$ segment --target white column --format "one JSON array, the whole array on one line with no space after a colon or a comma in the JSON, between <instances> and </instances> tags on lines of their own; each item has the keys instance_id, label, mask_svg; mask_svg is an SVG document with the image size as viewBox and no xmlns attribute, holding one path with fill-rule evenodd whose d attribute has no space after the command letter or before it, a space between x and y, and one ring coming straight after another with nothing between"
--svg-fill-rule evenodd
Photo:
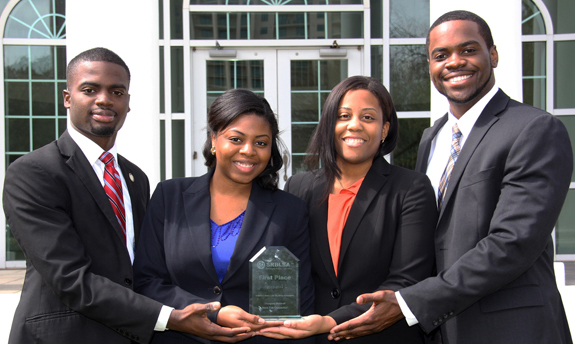
<instances>
[{"instance_id":1,"label":"white column","mask_svg":"<svg viewBox=\"0 0 575 344\"><path fill-rule=\"evenodd\" d=\"M499 56L498 66L495 70L495 77L498 86L515 100L522 101L522 60L521 27L521 0L488 0L474 1L468 0L464 1L458 0L430 0L430 25L444 13L454 10L465 10L473 12L482 17L490 27ZM431 103L431 119L432 123L446 112L448 106L446 98L437 92L432 82Z\"/></svg>"},{"instance_id":2,"label":"white column","mask_svg":"<svg viewBox=\"0 0 575 344\"><path fill-rule=\"evenodd\" d=\"M152 192L160 179L159 120L159 19L158 0L108 0L88 1L66 0L66 9L67 56L68 61L81 52L94 47L105 47L117 53L127 64L131 73L130 96L130 109L126 121L118 136L117 142L118 152L140 167L149 176Z\"/></svg>"}]
</instances>

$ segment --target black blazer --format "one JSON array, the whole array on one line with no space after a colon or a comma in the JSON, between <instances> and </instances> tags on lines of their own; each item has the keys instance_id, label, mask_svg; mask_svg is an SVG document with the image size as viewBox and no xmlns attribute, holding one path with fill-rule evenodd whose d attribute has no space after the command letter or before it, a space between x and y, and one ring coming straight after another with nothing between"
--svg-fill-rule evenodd
<instances>
[{"instance_id":1,"label":"black blazer","mask_svg":"<svg viewBox=\"0 0 575 344\"><path fill-rule=\"evenodd\" d=\"M358 306L355 302L358 295L379 290L397 290L415 283L431 275L433 268L434 256L433 241L437 212L434 193L427 177L423 174L388 164L381 156L374 161L359 190L344 228L339 259L339 271L336 278L333 266L328 242L327 229L328 202L321 199L326 182L322 170L295 175L286 182L285 190L307 201L310 217L311 252L315 290L315 303L316 313L333 317L338 324L358 316L367 310L371 305ZM417 326L410 329L403 320L382 332L352 340L358 343L417 343L423 341L423 334ZM318 342L327 342L327 333L316 337Z\"/></svg>"},{"instance_id":2,"label":"black blazer","mask_svg":"<svg viewBox=\"0 0 575 344\"><path fill-rule=\"evenodd\" d=\"M300 261L300 311L305 315L313 313L313 286L309 253L308 215L304 202L286 192L265 190L253 183L242 227L224 279L220 284L213 264L211 252L210 201L209 183L214 169L207 174L196 178L182 178L165 181L158 184L148 207L134 264L137 291L172 307L181 308L192 303L218 301L223 305L236 305L249 312L249 260L265 246L286 246ZM159 343L190 343L206 341L199 338L172 331L155 334L153 341ZM275 341L262 337L254 337L244 343L269 343ZM216 323L216 313L211 313L209 318Z\"/></svg>"},{"instance_id":3,"label":"black blazer","mask_svg":"<svg viewBox=\"0 0 575 344\"><path fill-rule=\"evenodd\" d=\"M430 331L440 325L444 344L465 343L518 343L549 344L572 343L571 337L560 295L557 289L553 267L554 248L551 233L559 215L570 183L573 166L573 154L567 131L559 119L543 111L512 100L501 89L488 104L477 120L454 166L437 226L435 239L438 276L401 290L401 294L425 331ZM447 114L424 132L419 149L417 170L426 171L432 140L447 120Z\"/></svg>"},{"instance_id":4,"label":"black blazer","mask_svg":"<svg viewBox=\"0 0 575 344\"><path fill-rule=\"evenodd\" d=\"M9 344L28 343L128 343L132 340L142 343L149 342L162 304L132 292L132 267L121 230L111 206L98 178L83 153L66 131L59 139L18 159L10 165L6 173L3 198L4 210L11 230L26 256L27 269L20 302L15 313L9 340ZM136 239L149 196L149 185L146 175L136 166L119 155L118 161L128 187L132 204ZM135 178L133 182L129 177L129 173Z\"/></svg>"}]
</instances>

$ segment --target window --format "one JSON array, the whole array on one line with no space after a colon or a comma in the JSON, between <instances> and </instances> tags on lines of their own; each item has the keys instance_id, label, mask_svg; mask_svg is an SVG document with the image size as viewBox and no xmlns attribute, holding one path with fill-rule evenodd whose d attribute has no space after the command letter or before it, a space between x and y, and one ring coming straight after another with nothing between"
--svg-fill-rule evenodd
<instances>
[{"instance_id":1,"label":"window","mask_svg":"<svg viewBox=\"0 0 575 344\"><path fill-rule=\"evenodd\" d=\"M6 167L17 158L58 138L66 128L66 110L63 105L62 91L66 86L65 74L66 62L65 32L66 24L64 11L65 9L65 0L22 0L13 6L4 30L4 43L2 48L4 88L2 93L5 128L5 155L4 166ZM7 227L6 238L6 260L24 260L24 256Z\"/></svg>"}]
</instances>

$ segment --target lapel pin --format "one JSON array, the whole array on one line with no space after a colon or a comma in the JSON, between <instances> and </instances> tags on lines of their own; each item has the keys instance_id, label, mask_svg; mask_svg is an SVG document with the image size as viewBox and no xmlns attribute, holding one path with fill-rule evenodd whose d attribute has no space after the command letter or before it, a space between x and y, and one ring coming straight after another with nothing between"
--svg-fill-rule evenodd
<instances>
[{"instance_id":1,"label":"lapel pin","mask_svg":"<svg viewBox=\"0 0 575 344\"><path fill-rule=\"evenodd\" d=\"M136 182L135 181L134 177L132 173L129 173L129 177L132 182Z\"/></svg>"}]
</instances>

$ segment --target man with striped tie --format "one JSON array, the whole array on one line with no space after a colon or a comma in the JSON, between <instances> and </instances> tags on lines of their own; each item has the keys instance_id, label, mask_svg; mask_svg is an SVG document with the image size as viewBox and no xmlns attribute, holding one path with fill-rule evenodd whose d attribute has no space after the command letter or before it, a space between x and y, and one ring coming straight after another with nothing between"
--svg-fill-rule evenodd
<instances>
[{"instance_id":1,"label":"man with striped tie","mask_svg":"<svg viewBox=\"0 0 575 344\"><path fill-rule=\"evenodd\" d=\"M108 49L96 48L84 52L72 59L67 68L67 89L63 91L64 105L69 111L69 126L59 139L18 159L10 165L6 173L3 200L4 210L11 230L26 256L27 268L21 299L14 317L9 343L111 343L149 342L154 332L169 329L192 333L207 338L233 342L252 334L245 334L247 328L233 329L222 328L208 321L204 313L214 311L220 306L216 303L191 305L182 310L175 310L132 291L133 279L132 266L134 249L149 196L149 184L146 175L136 166L117 153L115 143L116 137L129 111L129 69L120 57Z\"/></svg>"}]
</instances>

